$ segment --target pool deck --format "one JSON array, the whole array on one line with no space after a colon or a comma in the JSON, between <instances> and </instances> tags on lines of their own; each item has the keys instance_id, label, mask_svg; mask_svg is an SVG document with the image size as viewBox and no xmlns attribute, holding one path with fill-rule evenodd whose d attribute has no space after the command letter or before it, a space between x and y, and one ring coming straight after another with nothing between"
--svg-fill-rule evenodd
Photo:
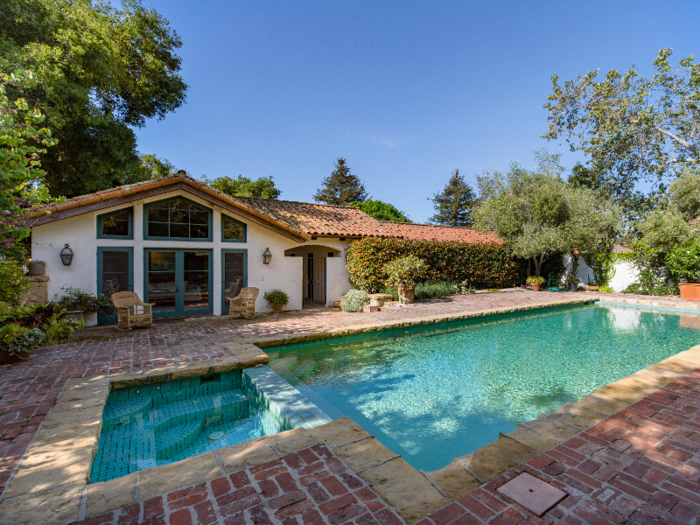
<instances>
[{"instance_id":1,"label":"pool deck","mask_svg":"<svg viewBox=\"0 0 700 525\"><path fill-rule=\"evenodd\" d=\"M275 508L281 501L267 495L252 471L255 504L246 508L248 519L253 508L274 523L300 524L292 514L281 519L280 508L309 508L298 513L304 524L354 522L360 524L400 522L415 523L431 512L430 524L465 523L516 523L530 519L529 523L618 523L633 522L693 523L700 510L700 414L700 362L687 355L674 370L659 373L671 383L649 390L651 382L621 385L608 397L619 404L615 410L601 408L600 400L579 401L579 408L568 407L533 423L517 436L501 436L494 450L470 455L426 476L405 465L373 439L364 437L363 445L349 443L328 444L318 438L306 448L327 446L323 462L336 458L338 474L328 467L322 479L336 479L351 496L336 495L326 487L316 498L306 485L290 490L303 499ZM70 380L179 367L191 368L200 362L235 356L228 342L249 340L267 342L371 330L379 326L437 322L441 320L597 299L597 294L511 292L462 296L420 303L408 308L392 308L373 314L348 314L329 309L263 316L249 322L224 318L202 318L162 324L124 334L110 328L89 329L77 334L68 344L39 349L23 364L1 367L0 400L0 523L36 522L20 505L22 499L5 490L21 468L29 468L26 451L45 426L48 414L59 415L54 406ZM191 523L242 522L242 510L224 517L214 486L234 483L232 477L223 468L188 491L162 490L160 494L133 493L133 501L85 523ZM522 469L565 489L569 496L543 518L538 518L494 490ZM609 294L601 298L697 311L698 303L686 303L675 299ZM478 469L506 458L502 446L512 448L516 455L488 474ZM282 449L274 450L292 478L301 482L297 467L289 465ZM81 517L86 515L87 493L79 494ZM339 472L361 480L354 490ZM20 518L3 513L12 506L20 510ZM380 459L358 469L362 457ZM405 479L393 491L388 479ZM206 500L211 506L211 515L202 514ZM373 506L358 503L364 493ZM60 486L67 490L75 488L72 481ZM217 481L224 473L229 481ZM616 515L602 513L600 506ZM337 503L319 508L330 500ZM564 434L555 430L563 424ZM388 512L379 514L379 505Z\"/></svg>"}]
</instances>

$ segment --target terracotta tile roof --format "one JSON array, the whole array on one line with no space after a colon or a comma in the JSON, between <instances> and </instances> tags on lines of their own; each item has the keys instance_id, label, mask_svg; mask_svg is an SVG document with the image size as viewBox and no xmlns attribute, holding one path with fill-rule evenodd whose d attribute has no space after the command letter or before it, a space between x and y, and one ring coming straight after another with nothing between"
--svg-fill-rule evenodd
<instances>
[{"instance_id":1,"label":"terracotta tile roof","mask_svg":"<svg viewBox=\"0 0 700 525\"><path fill-rule=\"evenodd\" d=\"M356 237L397 237L409 239L429 239L473 243L501 243L493 234L478 232L471 229L409 223L401 223L377 220L354 207L287 201L234 197L222 193L190 177L183 175L175 175L155 180L140 182L69 199L63 203L48 206L42 209L53 213L104 201L178 183L184 183L215 197L238 208L308 240L314 235L326 235Z\"/></svg>"}]
</instances>

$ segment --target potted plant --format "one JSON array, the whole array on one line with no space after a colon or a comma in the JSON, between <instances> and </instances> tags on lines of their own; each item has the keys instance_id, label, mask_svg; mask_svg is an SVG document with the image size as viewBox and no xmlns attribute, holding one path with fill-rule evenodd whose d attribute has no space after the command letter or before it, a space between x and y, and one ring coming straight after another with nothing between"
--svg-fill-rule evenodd
<instances>
[{"instance_id":1,"label":"potted plant","mask_svg":"<svg viewBox=\"0 0 700 525\"><path fill-rule=\"evenodd\" d=\"M397 288L398 297L401 304L408 304L413 303L415 295L415 288L417 280L422 276L426 268L426 263L414 255L409 255L390 262L384 267L384 271L388 275L387 284Z\"/></svg>"},{"instance_id":2,"label":"potted plant","mask_svg":"<svg viewBox=\"0 0 700 525\"><path fill-rule=\"evenodd\" d=\"M273 309L274 313L278 313L282 312L283 308L288 304L289 300L288 295L284 292L278 289L274 289L265 293L263 297L267 302L269 306Z\"/></svg>"},{"instance_id":3,"label":"potted plant","mask_svg":"<svg viewBox=\"0 0 700 525\"><path fill-rule=\"evenodd\" d=\"M44 276L46 272L46 262L42 261L35 261L33 260L28 263L28 276Z\"/></svg>"},{"instance_id":4,"label":"potted plant","mask_svg":"<svg viewBox=\"0 0 700 525\"><path fill-rule=\"evenodd\" d=\"M540 291L540 287L544 284L545 280L543 277L539 276L534 276L527 278L526 283L531 285L534 292L536 292Z\"/></svg>"},{"instance_id":5,"label":"potted plant","mask_svg":"<svg viewBox=\"0 0 700 525\"><path fill-rule=\"evenodd\" d=\"M580 283L580 279L579 279L572 273L571 273L567 275L565 282L570 292L578 292L578 284Z\"/></svg>"},{"instance_id":6,"label":"potted plant","mask_svg":"<svg viewBox=\"0 0 700 525\"><path fill-rule=\"evenodd\" d=\"M109 304L109 299L103 295L96 296L85 290L75 287L61 287L64 294L57 303L66 310L65 318L72 319L84 320L86 313L92 313L96 312Z\"/></svg>"}]
</instances>

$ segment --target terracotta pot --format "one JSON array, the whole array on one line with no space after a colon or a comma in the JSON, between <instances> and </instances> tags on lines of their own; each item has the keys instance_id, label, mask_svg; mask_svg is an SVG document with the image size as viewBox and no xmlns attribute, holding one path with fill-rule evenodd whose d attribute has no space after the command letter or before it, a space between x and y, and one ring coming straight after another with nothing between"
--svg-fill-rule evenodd
<instances>
[{"instance_id":1,"label":"terracotta pot","mask_svg":"<svg viewBox=\"0 0 700 525\"><path fill-rule=\"evenodd\" d=\"M44 276L46 272L45 262L41 261L30 261L28 265L28 276Z\"/></svg>"},{"instance_id":2,"label":"terracotta pot","mask_svg":"<svg viewBox=\"0 0 700 525\"><path fill-rule=\"evenodd\" d=\"M532 291L537 292L541 291L540 290L541 285L537 284L531 284L532 288Z\"/></svg>"},{"instance_id":3,"label":"terracotta pot","mask_svg":"<svg viewBox=\"0 0 700 525\"><path fill-rule=\"evenodd\" d=\"M592 292L599 291L599 286L588 286L587 290Z\"/></svg>"},{"instance_id":4,"label":"terracotta pot","mask_svg":"<svg viewBox=\"0 0 700 525\"><path fill-rule=\"evenodd\" d=\"M26 360L30 356L26 352L24 356L20 357L20 354L10 354L0 350L0 365L20 363Z\"/></svg>"},{"instance_id":5,"label":"terracotta pot","mask_svg":"<svg viewBox=\"0 0 700 525\"><path fill-rule=\"evenodd\" d=\"M700 301L700 283L679 283L680 291L680 300L696 301Z\"/></svg>"},{"instance_id":6,"label":"terracotta pot","mask_svg":"<svg viewBox=\"0 0 700 525\"><path fill-rule=\"evenodd\" d=\"M333 304L334 308L339 308L341 307L340 303L342 302L338 301L335 301Z\"/></svg>"},{"instance_id":7,"label":"terracotta pot","mask_svg":"<svg viewBox=\"0 0 700 525\"><path fill-rule=\"evenodd\" d=\"M273 305L272 308L274 313L280 313L283 311L284 305Z\"/></svg>"},{"instance_id":8,"label":"terracotta pot","mask_svg":"<svg viewBox=\"0 0 700 525\"><path fill-rule=\"evenodd\" d=\"M81 310L75 310L71 311L67 311L65 315L66 320L67 319L72 319L85 320L85 314L86 313Z\"/></svg>"},{"instance_id":9,"label":"terracotta pot","mask_svg":"<svg viewBox=\"0 0 700 525\"><path fill-rule=\"evenodd\" d=\"M399 302L402 304L410 304L414 302L415 294L415 286L399 285L397 290L399 298Z\"/></svg>"}]
</instances>

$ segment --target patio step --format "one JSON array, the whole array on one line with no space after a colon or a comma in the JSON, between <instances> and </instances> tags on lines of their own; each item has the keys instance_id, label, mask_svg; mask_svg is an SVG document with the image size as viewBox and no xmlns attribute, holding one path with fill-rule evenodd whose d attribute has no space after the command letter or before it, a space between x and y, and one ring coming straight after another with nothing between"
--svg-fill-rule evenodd
<instances>
[{"instance_id":1,"label":"patio step","mask_svg":"<svg viewBox=\"0 0 700 525\"><path fill-rule=\"evenodd\" d=\"M129 424L134 422L141 418L152 409L153 402L151 396L145 396L142 398L107 405L103 414L103 432L114 430L118 426Z\"/></svg>"},{"instance_id":2,"label":"patio step","mask_svg":"<svg viewBox=\"0 0 700 525\"><path fill-rule=\"evenodd\" d=\"M203 421L199 420L194 422L186 424L173 426L161 434L156 439L156 460L168 459L190 446L200 436L203 426Z\"/></svg>"}]
</instances>

